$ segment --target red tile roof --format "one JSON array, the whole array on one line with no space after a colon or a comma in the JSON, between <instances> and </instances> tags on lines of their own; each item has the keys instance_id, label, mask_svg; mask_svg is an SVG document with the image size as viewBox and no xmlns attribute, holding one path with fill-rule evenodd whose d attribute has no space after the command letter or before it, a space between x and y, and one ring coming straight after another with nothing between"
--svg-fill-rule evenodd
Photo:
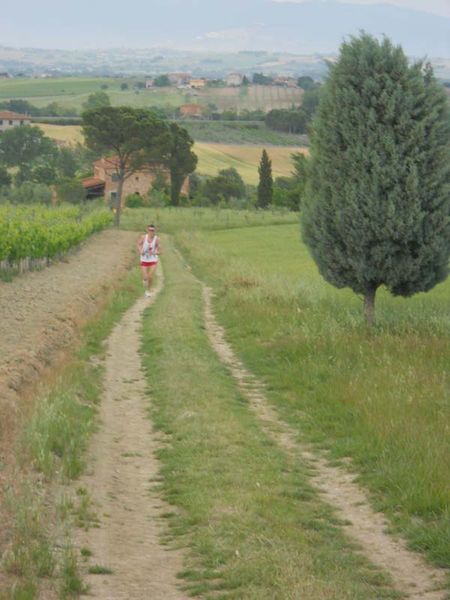
<instances>
[{"instance_id":1,"label":"red tile roof","mask_svg":"<svg viewBox=\"0 0 450 600\"><path fill-rule=\"evenodd\" d=\"M82 180L81 182L84 188L88 188L97 186L106 184L104 183L106 182L102 179L93 177L89 177Z\"/></svg>"},{"instance_id":2,"label":"red tile roof","mask_svg":"<svg viewBox=\"0 0 450 600\"><path fill-rule=\"evenodd\" d=\"M0 119L9 120L18 120L23 121L27 120L31 121L31 117L26 115L10 111L0 111Z\"/></svg>"}]
</instances>

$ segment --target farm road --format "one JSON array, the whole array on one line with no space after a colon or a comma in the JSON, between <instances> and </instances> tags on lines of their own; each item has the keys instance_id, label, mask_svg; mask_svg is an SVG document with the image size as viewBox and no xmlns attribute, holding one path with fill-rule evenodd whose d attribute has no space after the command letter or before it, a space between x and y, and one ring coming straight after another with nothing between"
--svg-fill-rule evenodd
<instances>
[{"instance_id":1,"label":"farm road","mask_svg":"<svg viewBox=\"0 0 450 600\"><path fill-rule=\"evenodd\" d=\"M83 578L89 586L89 597L104 600L186 600L186 596L177 587L176 575L183 567L180 553L161 546L160 537L164 530L162 514L170 509L151 488L160 470L155 454L162 443L153 431L147 414L148 406L145 377L142 371L139 354L141 317L145 308L152 303L162 284L159 276L157 286L150 301L145 298L138 300L115 327L107 342L104 384L99 414L100 426L92 441L88 473L77 482L77 487L84 486L89 494L100 525L77 533L77 546L91 550L90 568L98 566L108 569L112 573L103 575L84 573Z\"/></svg>"}]
</instances>

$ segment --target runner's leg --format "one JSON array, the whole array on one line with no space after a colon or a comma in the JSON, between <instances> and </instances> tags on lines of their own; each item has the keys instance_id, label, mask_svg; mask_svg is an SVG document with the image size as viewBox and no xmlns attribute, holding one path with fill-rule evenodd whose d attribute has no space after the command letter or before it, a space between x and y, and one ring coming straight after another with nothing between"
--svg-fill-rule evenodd
<instances>
[{"instance_id":1,"label":"runner's leg","mask_svg":"<svg viewBox=\"0 0 450 600\"><path fill-rule=\"evenodd\" d=\"M149 280L149 267L141 266L142 279L143 279L144 292L148 292L150 283Z\"/></svg>"}]
</instances>

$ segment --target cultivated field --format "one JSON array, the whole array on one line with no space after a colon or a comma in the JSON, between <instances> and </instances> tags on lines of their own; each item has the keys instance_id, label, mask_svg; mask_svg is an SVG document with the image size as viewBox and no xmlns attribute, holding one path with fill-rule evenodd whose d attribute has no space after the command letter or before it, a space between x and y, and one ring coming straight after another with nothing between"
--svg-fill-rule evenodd
<instances>
[{"instance_id":1,"label":"cultivated field","mask_svg":"<svg viewBox=\"0 0 450 600\"><path fill-rule=\"evenodd\" d=\"M165 107L177 107L186 103L215 104L219 110L231 109L244 110L287 108L301 103L302 90L298 88L286 88L271 86L254 86L231 88L207 88L200 90L188 90L173 88L132 89L136 79L114 78L72 78L42 79L17 78L9 80L0 80L0 99L23 98L40 108L54 101L66 108L73 108L80 111L89 94L102 90L106 86L104 90L110 97L112 105L128 105L138 107L160 106ZM121 90L122 83L128 83L129 90Z\"/></svg>"},{"instance_id":2,"label":"cultivated field","mask_svg":"<svg viewBox=\"0 0 450 600\"><path fill-rule=\"evenodd\" d=\"M220 144L197 142L194 146L194 151L199 159L197 170L199 174L215 176L219 170L232 167L236 168L246 182L250 184L258 184L258 167L263 147L262 145ZM272 146L267 149L272 162L274 176L290 176L292 168L291 157L292 152L307 152L306 148L283 146ZM73 143L83 140L80 126L64 126L40 124L41 129L52 139L68 143Z\"/></svg>"},{"instance_id":3,"label":"cultivated field","mask_svg":"<svg viewBox=\"0 0 450 600\"><path fill-rule=\"evenodd\" d=\"M234 167L241 175L245 182L256 185L259 180L258 167L261 157L263 146L250 145L252 146L217 144L199 142L194 145L194 151L197 155L199 159L197 170L199 174L212 175L216 175L219 170ZM290 176L292 173L292 167L291 154L295 152L307 152L306 148L292 147L277 147L273 146L267 149L269 157L272 161L273 176Z\"/></svg>"},{"instance_id":4,"label":"cultivated field","mask_svg":"<svg viewBox=\"0 0 450 600\"><path fill-rule=\"evenodd\" d=\"M78 142L83 142L84 140L81 130L81 127L76 125L64 125L42 124L37 124L37 126L41 128L48 137L62 143L71 144L75 144Z\"/></svg>"}]
</instances>

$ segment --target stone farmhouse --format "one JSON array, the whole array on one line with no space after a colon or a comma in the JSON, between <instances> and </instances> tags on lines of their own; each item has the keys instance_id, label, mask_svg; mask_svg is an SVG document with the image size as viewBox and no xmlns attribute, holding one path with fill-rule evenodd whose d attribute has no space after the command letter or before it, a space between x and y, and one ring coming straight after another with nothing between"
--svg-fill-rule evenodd
<instances>
[{"instance_id":1,"label":"stone farmhouse","mask_svg":"<svg viewBox=\"0 0 450 600\"><path fill-rule=\"evenodd\" d=\"M31 124L31 117L22 114L9 111L0 111L0 131L4 131L18 126L22 126L26 124Z\"/></svg>"},{"instance_id":2,"label":"stone farmhouse","mask_svg":"<svg viewBox=\"0 0 450 600\"><path fill-rule=\"evenodd\" d=\"M103 157L93 163L93 168L94 172L93 176L85 179L82 182L86 194L86 198L90 199L103 196L108 204L114 205L117 195L118 184L116 171L117 163L117 157ZM164 166L159 164L155 164L134 173L124 181L122 193L122 205L124 205L126 197L131 194L136 194L144 196L150 191L157 176L162 174L168 183L170 179L169 170ZM189 192L189 179L186 177L181 190L181 195L187 196Z\"/></svg>"}]
</instances>

